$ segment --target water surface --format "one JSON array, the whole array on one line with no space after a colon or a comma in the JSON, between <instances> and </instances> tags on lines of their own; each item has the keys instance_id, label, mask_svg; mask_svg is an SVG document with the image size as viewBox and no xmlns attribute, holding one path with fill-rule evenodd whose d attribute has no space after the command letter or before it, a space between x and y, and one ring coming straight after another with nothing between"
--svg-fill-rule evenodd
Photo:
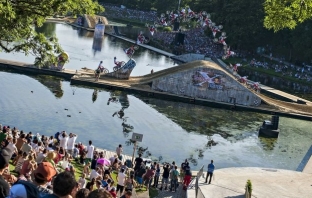
<instances>
[{"instance_id":1,"label":"water surface","mask_svg":"<svg viewBox=\"0 0 312 198\"><path fill-rule=\"evenodd\" d=\"M118 61L123 61L127 62L129 59L122 49L132 46L132 44L105 34L101 46L101 51L97 51L93 50L93 32L89 32L81 29L78 29L66 24L54 23L49 22L44 24L44 26L36 30L43 33L48 37L55 34L58 39L60 44L64 50L64 51L68 53L70 57L70 62L65 65L65 68L77 70L81 69L83 67L87 67L94 70L98 65L101 60L103 64L109 71L113 71L114 62L113 59L116 55ZM140 47L135 53L133 57L137 64L136 68L132 72L131 76L136 76L149 74L153 68L154 71L162 70L176 65L173 60L149 50ZM30 63L34 62L35 57L30 55L26 56L20 53L12 53L8 54L0 51L0 58L22 62Z\"/></svg>"},{"instance_id":2,"label":"water surface","mask_svg":"<svg viewBox=\"0 0 312 198\"><path fill-rule=\"evenodd\" d=\"M144 134L143 141L140 146L148 149L152 158L157 159L161 156L164 161L175 161L179 164L186 158L191 159L193 169L199 169L200 165L206 164L213 158L217 168L257 166L295 170L310 146L312 141L311 130L311 122L284 118L280 118L280 137L276 139L258 138L257 132L264 119L269 119L271 116L250 112L241 112L231 111L144 97L123 92L110 92L99 88L97 97L93 97L94 88L71 86L69 82L54 77L44 76L29 76L5 72L0 72L0 88L1 92L0 103L0 123L4 125L16 126L24 131L52 135L58 131L65 130L79 135L78 141L86 143L90 138L97 147L114 150L118 144L124 144L126 154L132 154L132 146L128 146L124 143L131 137L133 132ZM112 115L124 107L124 120ZM115 95L120 101L107 104L108 99ZM211 140L217 143L212 145Z\"/></svg>"}]
</instances>

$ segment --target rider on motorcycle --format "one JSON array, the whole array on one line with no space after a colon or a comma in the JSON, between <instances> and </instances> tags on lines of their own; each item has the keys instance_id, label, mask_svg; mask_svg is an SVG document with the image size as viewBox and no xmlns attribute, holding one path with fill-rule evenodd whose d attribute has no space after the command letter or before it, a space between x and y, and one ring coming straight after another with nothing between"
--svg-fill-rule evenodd
<instances>
[{"instance_id":1,"label":"rider on motorcycle","mask_svg":"<svg viewBox=\"0 0 312 198\"><path fill-rule=\"evenodd\" d=\"M128 55L133 55L134 51L135 51L134 46L129 47L131 48L124 49L125 53Z\"/></svg>"},{"instance_id":2,"label":"rider on motorcycle","mask_svg":"<svg viewBox=\"0 0 312 198\"><path fill-rule=\"evenodd\" d=\"M118 58L114 57L114 64L118 67L122 66L121 65L121 62L117 61L117 59Z\"/></svg>"}]
</instances>

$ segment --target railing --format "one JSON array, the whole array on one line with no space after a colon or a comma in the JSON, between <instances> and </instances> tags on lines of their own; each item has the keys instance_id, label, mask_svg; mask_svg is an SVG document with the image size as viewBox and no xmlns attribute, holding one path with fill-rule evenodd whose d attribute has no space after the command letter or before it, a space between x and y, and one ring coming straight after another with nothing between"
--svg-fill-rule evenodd
<instances>
[{"instance_id":1,"label":"railing","mask_svg":"<svg viewBox=\"0 0 312 198\"><path fill-rule=\"evenodd\" d=\"M195 184L195 197L198 198L204 198L204 196L199 188L199 184L198 183L200 178L203 174L204 165L203 165L197 174Z\"/></svg>"}]
</instances>

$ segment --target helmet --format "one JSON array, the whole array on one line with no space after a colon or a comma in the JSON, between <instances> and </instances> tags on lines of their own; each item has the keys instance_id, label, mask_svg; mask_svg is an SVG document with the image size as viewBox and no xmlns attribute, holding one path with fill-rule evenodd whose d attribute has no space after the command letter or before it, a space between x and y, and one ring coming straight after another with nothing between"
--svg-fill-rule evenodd
<instances>
[{"instance_id":1,"label":"helmet","mask_svg":"<svg viewBox=\"0 0 312 198\"><path fill-rule=\"evenodd\" d=\"M100 61L100 63L103 63L103 61Z\"/></svg>"},{"instance_id":2,"label":"helmet","mask_svg":"<svg viewBox=\"0 0 312 198\"><path fill-rule=\"evenodd\" d=\"M116 59L116 57L113 58Z\"/></svg>"}]
</instances>

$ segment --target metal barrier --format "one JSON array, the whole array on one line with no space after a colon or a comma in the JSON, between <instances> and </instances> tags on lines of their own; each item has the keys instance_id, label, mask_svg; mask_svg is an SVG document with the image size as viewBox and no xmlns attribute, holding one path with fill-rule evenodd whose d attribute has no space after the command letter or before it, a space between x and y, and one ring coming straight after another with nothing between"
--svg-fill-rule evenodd
<instances>
[{"instance_id":1,"label":"metal barrier","mask_svg":"<svg viewBox=\"0 0 312 198\"><path fill-rule=\"evenodd\" d=\"M205 197L200 188L198 190L197 198L205 198Z\"/></svg>"},{"instance_id":2,"label":"metal barrier","mask_svg":"<svg viewBox=\"0 0 312 198\"><path fill-rule=\"evenodd\" d=\"M199 190L199 185L198 182L200 178L203 174L204 165L203 165L197 174L195 184L195 197L198 198L204 198L204 197L200 189ZM199 191L200 191L200 196L197 195L199 195Z\"/></svg>"}]
</instances>

